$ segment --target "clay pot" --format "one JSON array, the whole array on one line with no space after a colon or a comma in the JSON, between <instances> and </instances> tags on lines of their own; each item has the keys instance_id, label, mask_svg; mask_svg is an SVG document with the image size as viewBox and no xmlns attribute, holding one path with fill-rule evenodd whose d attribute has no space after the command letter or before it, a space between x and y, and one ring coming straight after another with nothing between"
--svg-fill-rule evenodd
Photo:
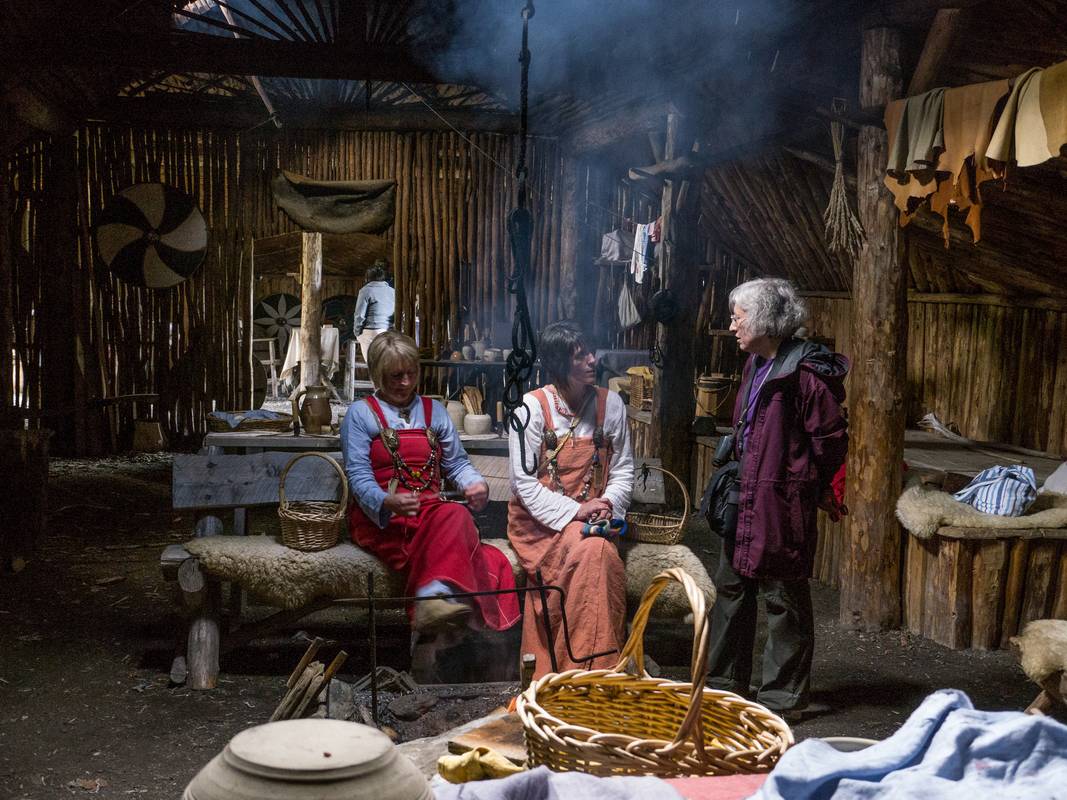
<instances>
[{"instance_id":1,"label":"clay pot","mask_svg":"<svg viewBox=\"0 0 1067 800\"><path fill-rule=\"evenodd\" d=\"M219 755L202 768L185 789L182 800L348 800L355 797L372 797L376 800L430 800L432 794L426 781L411 761L399 753L386 735L371 727L340 720L303 719L274 722L247 729L233 738Z\"/></svg>"},{"instance_id":2,"label":"clay pot","mask_svg":"<svg viewBox=\"0 0 1067 800\"><path fill-rule=\"evenodd\" d=\"M471 343L473 350L474 359L482 359L487 347L485 340L478 340Z\"/></svg>"},{"instance_id":3,"label":"clay pot","mask_svg":"<svg viewBox=\"0 0 1067 800\"><path fill-rule=\"evenodd\" d=\"M464 430L469 435L482 435L491 432L492 426L492 420L489 414L467 414L464 420Z\"/></svg>"},{"instance_id":4,"label":"clay pot","mask_svg":"<svg viewBox=\"0 0 1067 800\"><path fill-rule=\"evenodd\" d=\"M294 420L298 418L305 432L309 434L318 434L329 428L332 420L332 408L330 402L331 393L324 385L305 387L292 397L291 401ZM299 403L301 397L305 398L303 404Z\"/></svg>"},{"instance_id":5,"label":"clay pot","mask_svg":"<svg viewBox=\"0 0 1067 800\"><path fill-rule=\"evenodd\" d=\"M500 357L501 351L497 348L487 348L484 352L482 357L484 361L490 362L498 360Z\"/></svg>"},{"instance_id":6,"label":"clay pot","mask_svg":"<svg viewBox=\"0 0 1067 800\"><path fill-rule=\"evenodd\" d=\"M459 401L451 400L446 403L446 410L453 424L457 431L464 431L464 426L466 413L466 409L463 403Z\"/></svg>"},{"instance_id":7,"label":"clay pot","mask_svg":"<svg viewBox=\"0 0 1067 800\"><path fill-rule=\"evenodd\" d=\"M469 361L474 359L475 355L475 348L471 345L464 345L461 351L463 359Z\"/></svg>"}]
</instances>

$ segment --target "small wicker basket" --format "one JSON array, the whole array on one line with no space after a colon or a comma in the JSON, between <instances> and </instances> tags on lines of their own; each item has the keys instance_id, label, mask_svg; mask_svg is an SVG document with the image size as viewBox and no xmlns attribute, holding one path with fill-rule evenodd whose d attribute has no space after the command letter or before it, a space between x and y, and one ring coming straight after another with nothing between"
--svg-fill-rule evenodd
<instances>
[{"instance_id":1,"label":"small wicker basket","mask_svg":"<svg viewBox=\"0 0 1067 800\"><path fill-rule=\"evenodd\" d=\"M680 517L675 514L665 514L646 512L631 512L627 514L628 534L630 538L640 542L669 545L677 544L683 536L685 525L691 509L689 494L683 482L671 472L656 466L645 464L644 468L661 472L675 481L681 489L683 496L683 512Z\"/></svg>"},{"instance_id":2,"label":"small wicker basket","mask_svg":"<svg viewBox=\"0 0 1067 800\"><path fill-rule=\"evenodd\" d=\"M345 517L349 496L348 482L341 466L332 458L319 452L306 452L297 455L290 460L281 473L279 483L279 503L278 514L280 521L282 543L288 547L303 551L315 551L327 549L337 544L342 523ZM341 502L325 501L288 501L285 495L285 480L291 468L300 460L310 456L321 458L329 462L338 473L342 488Z\"/></svg>"},{"instance_id":3,"label":"small wicker basket","mask_svg":"<svg viewBox=\"0 0 1067 800\"><path fill-rule=\"evenodd\" d=\"M685 571L675 568L659 573L646 590L618 664L612 670L572 670L544 675L519 696L516 709L524 727L529 767L544 765L555 771L578 771L600 776L627 775L681 776L768 773L795 740L786 722L762 706L731 693L704 688L709 629L705 595ZM652 678L641 666L638 675L625 671L644 662L643 635L655 597L673 580L681 583L693 608L695 629L691 682Z\"/></svg>"},{"instance_id":4,"label":"small wicker basket","mask_svg":"<svg viewBox=\"0 0 1067 800\"><path fill-rule=\"evenodd\" d=\"M275 431L280 432L291 430L293 419L290 414L279 412L279 418L271 420L263 419L242 419L236 427L232 427L224 420L214 416L210 412L206 417L209 432ZM232 413L247 413L245 412L228 412Z\"/></svg>"},{"instance_id":5,"label":"small wicker basket","mask_svg":"<svg viewBox=\"0 0 1067 800\"><path fill-rule=\"evenodd\" d=\"M631 374L629 387L630 405L635 411L651 411L653 402L653 391L654 385L653 380L637 374Z\"/></svg>"}]
</instances>

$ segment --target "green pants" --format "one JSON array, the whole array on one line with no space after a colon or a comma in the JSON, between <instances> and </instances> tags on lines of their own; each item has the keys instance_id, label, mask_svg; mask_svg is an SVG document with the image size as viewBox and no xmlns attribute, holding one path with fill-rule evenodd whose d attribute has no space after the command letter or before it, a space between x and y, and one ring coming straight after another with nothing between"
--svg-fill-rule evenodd
<instances>
[{"instance_id":1,"label":"green pants","mask_svg":"<svg viewBox=\"0 0 1067 800\"><path fill-rule=\"evenodd\" d=\"M774 712L807 706L814 644L814 623L809 580L781 580L749 578L740 575L732 568L733 542L727 539L724 544L714 581L717 591L717 599L711 611L711 619L708 686L747 696L751 680L757 616L757 597L762 594L768 619L768 638L764 649L762 675L756 700Z\"/></svg>"}]
</instances>

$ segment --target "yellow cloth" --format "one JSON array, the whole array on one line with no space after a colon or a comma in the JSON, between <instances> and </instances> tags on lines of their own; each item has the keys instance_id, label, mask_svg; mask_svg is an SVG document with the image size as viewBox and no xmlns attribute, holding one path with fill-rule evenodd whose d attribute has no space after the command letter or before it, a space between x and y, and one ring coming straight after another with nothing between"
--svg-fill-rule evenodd
<instances>
[{"instance_id":1,"label":"yellow cloth","mask_svg":"<svg viewBox=\"0 0 1067 800\"><path fill-rule=\"evenodd\" d=\"M908 169L909 165L921 166L913 161L919 154L917 149L908 143L909 127L907 120L910 115L913 120L918 119L921 106L909 104L909 98L889 102L885 108L884 119L888 137L889 162L884 182L894 197L894 202L900 212L900 226L905 226L917 210L922 201L938 189L934 171L923 165L918 171ZM940 136L930 137L927 124L925 138L931 147L936 140L940 143ZM936 110L939 114L942 106L936 103ZM924 155L931 155L928 148Z\"/></svg>"},{"instance_id":2,"label":"yellow cloth","mask_svg":"<svg viewBox=\"0 0 1067 800\"><path fill-rule=\"evenodd\" d=\"M1007 162L1015 160L1020 167L1037 165L1059 155L1060 149L1067 141L1067 62L1062 62L1046 69L1032 68L1017 78L999 121L993 133L987 153L989 159L998 163L993 165L998 177L1002 175Z\"/></svg>"},{"instance_id":3,"label":"yellow cloth","mask_svg":"<svg viewBox=\"0 0 1067 800\"><path fill-rule=\"evenodd\" d=\"M524 771L525 767L518 766L496 751L484 746L475 748L460 755L446 755L439 758L437 764L438 773L449 782L459 784L474 781L501 778Z\"/></svg>"},{"instance_id":4,"label":"yellow cloth","mask_svg":"<svg viewBox=\"0 0 1067 800\"><path fill-rule=\"evenodd\" d=\"M647 380L653 380L653 372L651 368L646 366L635 366L627 369L627 374L634 376L639 376Z\"/></svg>"}]
</instances>

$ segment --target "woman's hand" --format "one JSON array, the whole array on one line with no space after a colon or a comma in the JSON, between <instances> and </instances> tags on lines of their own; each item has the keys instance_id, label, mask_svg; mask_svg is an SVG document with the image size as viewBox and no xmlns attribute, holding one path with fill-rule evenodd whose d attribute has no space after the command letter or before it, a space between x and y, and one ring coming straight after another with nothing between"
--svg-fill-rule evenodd
<instances>
[{"instance_id":1,"label":"woman's hand","mask_svg":"<svg viewBox=\"0 0 1067 800\"><path fill-rule=\"evenodd\" d=\"M470 485L464 489L464 494L471 510L475 512L481 512L487 505L489 497L489 487L485 481L480 481Z\"/></svg>"},{"instance_id":2,"label":"woman's hand","mask_svg":"<svg viewBox=\"0 0 1067 800\"><path fill-rule=\"evenodd\" d=\"M610 519L613 512L613 508L611 502L604 498L595 498L582 503L574 518L580 521L594 522L605 519Z\"/></svg>"},{"instance_id":3,"label":"woman's hand","mask_svg":"<svg viewBox=\"0 0 1067 800\"><path fill-rule=\"evenodd\" d=\"M412 494L403 494L389 493L384 499L382 505L386 510L395 515L404 516L415 516L419 513L420 503L418 495Z\"/></svg>"}]
</instances>

